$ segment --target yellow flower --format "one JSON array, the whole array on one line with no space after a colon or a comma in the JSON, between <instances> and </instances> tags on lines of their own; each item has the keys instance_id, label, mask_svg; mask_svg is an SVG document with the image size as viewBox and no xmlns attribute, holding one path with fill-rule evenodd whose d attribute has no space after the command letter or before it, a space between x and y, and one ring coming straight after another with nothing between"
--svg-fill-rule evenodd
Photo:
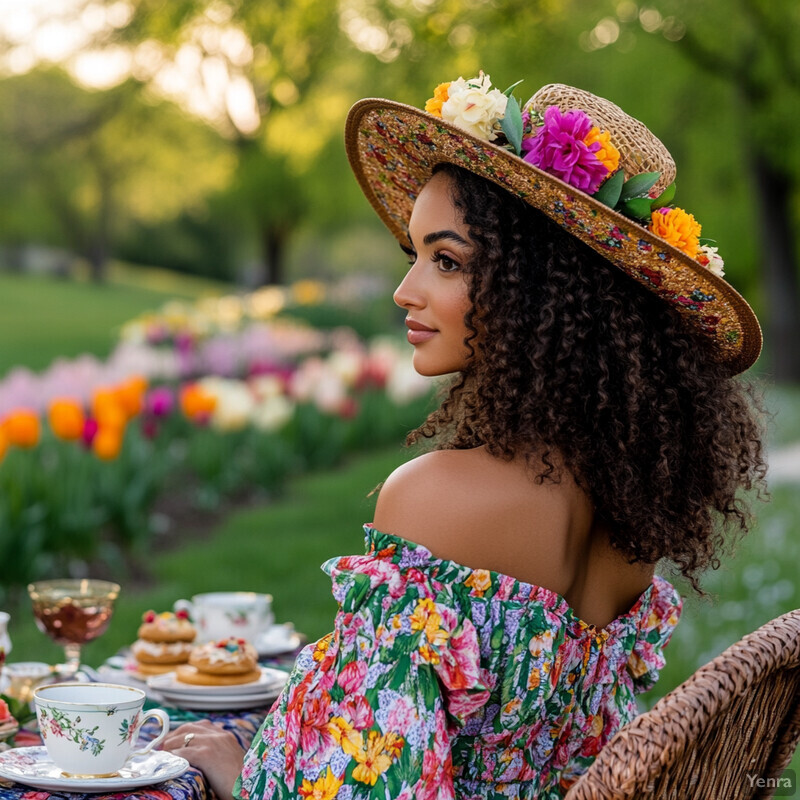
<instances>
[{"instance_id":1,"label":"yellow flower","mask_svg":"<svg viewBox=\"0 0 800 800\"><path fill-rule=\"evenodd\" d=\"M425 661L434 665L438 664L440 661L438 654L427 644L422 644L419 649L420 654Z\"/></svg>"},{"instance_id":2,"label":"yellow flower","mask_svg":"<svg viewBox=\"0 0 800 800\"><path fill-rule=\"evenodd\" d=\"M620 154L616 147L610 142L610 133L607 131L600 131L597 127L593 127L584 139L584 143L589 146L595 142L600 142L600 148L594 154L597 159L609 170L609 174L614 172L619 168Z\"/></svg>"},{"instance_id":3,"label":"yellow flower","mask_svg":"<svg viewBox=\"0 0 800 800\"><path fill-rule=\"evenodd\" d=\"M539 669L535 668L531 671L528 680L527 687L530 691L536 688L540 685L540 673Z\"/></svg>"},{"instance_id":4,"label":"yellow flower","mask_svg":"<svg viewBox=\"0 0 800 800\"><path fill-rule=\"evenodd\" d=\"M600 736L603 730L604 726L604 720L602 715L603 714L599 713L593 717L591 721L591 734L595 737Z\"/></svg>"},{"instance_id":5,"label":"yellow flower","mask_svg":"<svg viewBox=\"0 0 800 800\"><path fill-rule=\"evenodd\" d=\"M328 729L335 740L347 755L354 756L363 750L364 745L362 733L354 729L353 725L339 715L331 719L328 724Z\"/></svg>"},{"instance_id":6,"label":"yellow flower","mask_svg":"<svg viewBox=\"0 0 800 800\"><path fill-rule=\"evenodd\" d=\"M632 653L628 660L627 665L628 672L634 677L638 678L644 676L648 671L648 666L637 654Z\"/></svg>"},{"instance_id":7,"label":"yellow flower","mask_svg":"<svg viewBox=\"0 0 800 800\"><path fill-rule=\"evenodd\" d=\"M447 101L449 97L448 91L450 86L450 82L438 84L434 91L434 96L426 101L425 107L425 111L435 116L442 117L441 110L443 103Z\"/></svg>"},{"instance_id":8,"label":"yellow flower","mask_svg":"<svg viewBox=\"0 0 800 800\"><path fill-rule=\"evenodd\" d=\"M332 637L332 633L321 638L316 644L315 650L313 654L313 659L318 662L322 661L330 645Z\"/></svg>"},{"instance_id":9,"label":"yellow flower","mask_svg":"<svg viewBox=\"0 0 800 800\"><path fill-rule=\"evenodd\" d=\"M677 249L682 251L692 258L696 258L699 251L699 239L701 232L701 226L692 215L679 208L662 208L652 212L650 229L653 233L662 238Z\"/></svg>"},{"instance_id":10,"label":"yellow flower","mask_svg":"<svg viewBox=\"0 0 800 800\"><path fill-rule=\"evenodd\" d=\"M369 732L366 747L353 755L358 763L353 771L352 775L355 780L369 785L374 786L379 776L390 767L393 759L391 754L387 752L387 737L381 736L379 732L374 730ZM396 744L392 742L393 749L396 750Z\"/></svg>"},{"instance_id":11,"label":"yellow flower","mask_svg":"<svg viewBox=\"0 0 800 800\"><path fill-rule=\"evenodd\" d=\"M473 590L472 594L476 596L481 597L491 586L491 580L490 571L483 569L477 569L472 571L470 575L465 582L465 585Z\"/></svg>"},{"instance_id":12,"label":"yellow flower","mask_svg":"<svg viewBox=\"0 0 800 800\"><path fill-rule=\"evenodd\" d=\"M412 630L420 630L424 629L431 613L435 613L435 605L431 599L427 598L419 601L415 609L410 618Z\"/></svg>"},{"instance_id":13,"label":"yellow flower","mask_svg":"<svg viewBox=\"0 0 800 800\"><path fill-rule=\"evenodd\" d=\"M325 775L317 779L313 784L309 780L304 779L298 793L305 798L312 798L312 800L333 800L336 796L343 782L343 780L335 776L330 767L328 767Z\"/></svg>"}]
</instances>

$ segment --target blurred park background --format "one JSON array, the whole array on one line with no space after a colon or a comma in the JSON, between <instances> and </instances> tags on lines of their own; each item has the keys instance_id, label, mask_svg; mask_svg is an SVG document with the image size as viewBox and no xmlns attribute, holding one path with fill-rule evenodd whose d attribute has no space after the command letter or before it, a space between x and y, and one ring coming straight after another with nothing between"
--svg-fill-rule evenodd
<instances>
[{"instance_id":1,"label":"blurred park background","mask_svg":"<svg viewBox=\"0 0 800 800\"><path fill-rule=\"evenodd\" d=\"M485 70L501 89L524 78L516 93L523 100L548 81L569 83L608 97L645 122L665 142L678 164L678 199L719 243L728 279L752 302L765 328L765 352L747 378L759 382L771 413L768 442L775 459L769 503L756 503L757 528L707 579L708 601L688 597L654 700L736 639L778 614L799 606L800 455L790 456L800 437L800 319L796 230L800 230L800 149L796 132L800 99L800 5L791 0L295 0L0 0L0 413L6 433L0 470L0 601L11 613L12 660L58 660L60 651L35 629L23 586L33 578L71 574L111 577L124 586L109 631L84 651L94 665L134 639L141 614L200 591L239 589L272 592L278 620L290 620L313 639L328 630L334 609L328 581L317 567L326 557L361 549L360 525L372 516L371 489L405 458L401 442L431 406L436 388L413 377L391 293L406 263L362 196L346 164L341 131L348 107L363 96L385 96L421 107L438 83Z\"/></svg>"}]
</instances>

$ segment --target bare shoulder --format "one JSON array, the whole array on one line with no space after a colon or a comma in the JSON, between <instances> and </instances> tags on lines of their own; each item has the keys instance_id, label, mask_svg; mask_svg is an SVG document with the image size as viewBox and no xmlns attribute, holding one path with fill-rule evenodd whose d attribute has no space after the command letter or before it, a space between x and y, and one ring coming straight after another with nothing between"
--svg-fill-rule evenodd
<instances>
[{"instance_id":1,"label":"bare shoulder","mask_svg":"<svg viewBox=\"0 0 800 800\"><path fill-rule=\"evenodd\" d=\"M499 459L491 456L482 448L467 450L445 450L431 452L411 460L394 471L385 482L380 492L373 523L377 529L426 546L436 555L469 564L469 560L488 566L499 543L507 553L524 540L527 549L534 548L537 540L553 542L565 537L574 525L576 514L586 515L586 525L590 525L591 513L582 495L569 478L558 484L536 483L524 463Z\"/></svg>"}]
</instances>

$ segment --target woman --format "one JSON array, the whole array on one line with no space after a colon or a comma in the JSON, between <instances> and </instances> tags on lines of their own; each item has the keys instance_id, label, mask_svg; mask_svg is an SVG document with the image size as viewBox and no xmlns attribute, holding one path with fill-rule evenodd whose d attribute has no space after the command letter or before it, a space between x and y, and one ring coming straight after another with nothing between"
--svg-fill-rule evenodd
<instances>
[{"instance_id":1,"label":"woman","mask_svg":"<svg viewBox=\"0 0 800 800\"><path fill-rule=\"evenodd\" d=\"M747 530L748 513L738 491L760 485L765 472L759 429L746 388L730 378L756 360L762 343L757 322L744 300L720 277L717 250L701 244L695 219L672 205L674 164L662 144L637 122L603 99L562 85L543 88L523 110L482 76L439 86L424 112L387 101L362 100L348 117L347 152L365 194L409 255L410 269L393 297L404 310L416 368L422 375L454 375L446 400L409 439L433 441L433 449L396 470L381 488L365 555L333 559L326 564L340 608L333 633L302 651L286 689L245 756L230 736L207 725L183 726L170 743L203 769L219 795L243 797L560 798L617 730L636 714L635 695L655 684L682 605L677 591L653 570L660 559L671 561L699 592L698 573L715 563L727 529Z\"/></svg>"}]
</instances>

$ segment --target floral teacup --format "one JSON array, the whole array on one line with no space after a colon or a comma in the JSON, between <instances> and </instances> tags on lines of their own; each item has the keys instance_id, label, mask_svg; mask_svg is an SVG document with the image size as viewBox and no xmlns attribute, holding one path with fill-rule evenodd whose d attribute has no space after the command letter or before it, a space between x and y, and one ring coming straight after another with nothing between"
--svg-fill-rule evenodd
<instances>
[{"instance_id":1,"label":"floral teacup","mask_svg":"<svg viewBox=\"0 0 800 800\"><path fill-rule=\"evenodd\" d=\"M111 777L118 773L130 757L150 752L169 732L169 718L165 711L155 709L142 713L146 693L138 688L102 683L62 683L39 687L33 692L40 732L49 756L65 775L72 777ZM157 718L163 726L160 734L141 749L134 749L141 726L149 718Z\"/></svg>"},{"instance_id":2,"label":"floral teacup","mask_svg":"<svg viewBox=\"0 0 800 800\"><path fill-rule=\"evenodd\" d=\"M174 605L175 610L187 609L198 629L198 640L202 642L212 641L230 637L241 638L252 642L262 633L271 627L274 621L274 617L271 606L272 596L268 594L238 591L240 592L213 592L194 595L191 601L178 600Z\"/></svg>"}]
</instances>

